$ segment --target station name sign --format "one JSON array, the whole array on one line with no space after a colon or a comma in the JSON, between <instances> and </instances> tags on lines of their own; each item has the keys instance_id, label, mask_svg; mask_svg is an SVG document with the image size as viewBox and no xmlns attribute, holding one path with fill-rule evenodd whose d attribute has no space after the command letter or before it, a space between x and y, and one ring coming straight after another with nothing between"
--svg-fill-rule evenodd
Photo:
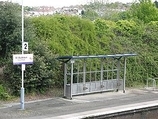
<instances>
[{"instance_id":1,"label":"station name sign","mask_svg":"<svg viewBox=\"0 0 158 119\"><path fill-rule=\"evenodd\" d=\"M26 64L33 64L33 54L13 54L13 65L17 65Z\"/></svg>"}]
</instances>

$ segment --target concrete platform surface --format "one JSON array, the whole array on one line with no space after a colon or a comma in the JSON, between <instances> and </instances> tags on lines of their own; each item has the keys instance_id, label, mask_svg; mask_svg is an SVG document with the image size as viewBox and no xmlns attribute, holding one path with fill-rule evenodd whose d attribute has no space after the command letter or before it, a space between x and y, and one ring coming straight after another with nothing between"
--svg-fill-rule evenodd
<instances>
[{"instance_id":1,"label":"concrete platform surface","mask_svg":"<svg viewBox=\"0 0 158 119\"><path fill-rule=\"evenodd\" d=\"M32 101L30 102L25 102L25 110L21 110L20 107L20 103L1 104L0 108L0 119L79 119L91 116L96 116L100 115L113 113L127 110L143 108L153 106L157 106L158 104L158 90L137 89L128 89L125 94L121 91L117 92L108 92L93 94L88 95L74 96L72 100L67 99L59 97L49 99Z\"/></svg>"}]
</instances>

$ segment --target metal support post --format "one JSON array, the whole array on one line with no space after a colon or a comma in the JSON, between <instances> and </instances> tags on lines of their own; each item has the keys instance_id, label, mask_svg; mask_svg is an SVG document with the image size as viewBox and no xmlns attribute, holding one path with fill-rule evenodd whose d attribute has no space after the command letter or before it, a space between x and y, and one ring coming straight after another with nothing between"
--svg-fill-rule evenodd
<instances>
[{"instance_id":1,"label":"metal support post","mask_svg":"<svg viewBox=\"0 0 158 119\"><path fill-rule=\"evenodd\" d=\"M24 96L24 69L23 68L25 67L23 63L21 66L22 74L22 81L21 94L21 100L20 101L21 105L21 109L24 110L24 102L25 104L24 99L25 101ZM24 13L23 0L22 1L22 44L23 46L24 38ZM24 54L23 48L22 50L22 54Z\"/></svg>"},{"instance_id":2,"label":"metal support post","mask_svg":"<svg viewBox=\"0 0 158 119\"><path fill-rule=\"evenodd\" d=\"M72 90L73 84L73 69L74 65L73 67L74 63L74 60L71 60L71 78L70 91L70 99L72 99L72 91L73 89Z\"/></svg>"},{"instance_id":3,"label":"metal support post","mask_svg":"<svg viewBox=\"0 0 158 119\"><path fill-rule=\"evenodd\" d=\"M101 58L101 72L100 76L101 75L100 80L100 84L101 88L100 86L101 90L103 87L103 60Z\"/></svg>"},{"instance_id":4,"label":"metal support post","mask_svg":"<svg viewBox=\"0 0 158 119\"><path fill-rule=\"evenodd\" d=\"M25 88L21 87L21 109L24 110L24 96L25 92L24 94L24 89Z\"/></svg>"},{"instance_id":5,"label":"metal support post","mask_svg":"<svg viewBox=\"0 0 158 119\"><path fill-rule=\"evenodd\" d=\"M126 74L126 56L124 59L124 71L123 84L123 93L125 93L125 86Z\"/></svg>"},{"instance_id":6,"label":"metal support post","mask_svg":"<svg viewBox=\"0 0 158 119\"><path fill-rule=\"evenodd\" d=\"M77 83L76 81L77 85L77 94L79 91L79 71L80 67L78 66L80 66L78 61L77 68Z\"/></svg>"},{"instance_id":7,"label":"metal support post","mask_svg":"<svg viewBox=\"0 0 158 119\"><path fill-rule=\"evenodd\" d=\"M22 80L21 93L21 100L20 98L21 108L23 111L24 107L24 71L25 65L23 64L21 65L22 75Z\"/></svg>"},{"instance_id":8,"label":"metal support post","mask_svg":"<svg viewBox=\"0 0 158 119\"><path fill-rule=\"evenodd\" d=\"M64 63L64 97L66 97L66 91L67 79L67 65L68 64Z\"/></svg>"},{"instance_id":9,"label":"metal support post","mask_svg":"<svg viewBox=\"0 0 158 119\"><path fill-rule=\"evenodd\" d=\"M120 83L119 85L120 77L120 59L118 59L117 62L117 90L116 91L120 90L119 89Z\"/></svg>"},{"instance_id":10,"label":"metal support post","mask_svg":"<svg viewBox=\"0 0 158 119\"><path fill-rule=\"evenodd\" d=\"M86 83L85 85L86 79L86 61L84 59L83 70L83 90L86 90Z\"/></svg>"}]
</instances>

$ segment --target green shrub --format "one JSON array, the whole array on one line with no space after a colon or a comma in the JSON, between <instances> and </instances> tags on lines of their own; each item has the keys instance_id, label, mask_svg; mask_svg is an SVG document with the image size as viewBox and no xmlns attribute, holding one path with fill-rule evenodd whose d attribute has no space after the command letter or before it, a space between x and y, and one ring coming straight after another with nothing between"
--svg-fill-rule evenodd
<instances>
[{"instance_id":1,"label":"green shrub","mask_svg":"<svg viewBox=\"0 0 158 119\"><path fill-rule=\"evenodd\" d=\"M6 100L10 99L10 96L2 85L0 85L0 100Z\"/></svg>"}]
</instances>

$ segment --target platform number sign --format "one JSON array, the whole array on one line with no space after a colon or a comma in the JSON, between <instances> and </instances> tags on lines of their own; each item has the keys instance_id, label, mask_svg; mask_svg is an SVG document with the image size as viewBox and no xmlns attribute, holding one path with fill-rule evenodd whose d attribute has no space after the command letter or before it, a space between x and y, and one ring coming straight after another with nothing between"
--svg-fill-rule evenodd
<instances>
[{"instance_id":1,"label":"platform number sign","mask_svg":"<svg viewBox=\"0 0 158 119\"><path fill-rule=\"evenodd\" d=\"M23 52L24 51L28 51L28 42L23 42L22 47Z\"/></svg>"}]
</instances>

